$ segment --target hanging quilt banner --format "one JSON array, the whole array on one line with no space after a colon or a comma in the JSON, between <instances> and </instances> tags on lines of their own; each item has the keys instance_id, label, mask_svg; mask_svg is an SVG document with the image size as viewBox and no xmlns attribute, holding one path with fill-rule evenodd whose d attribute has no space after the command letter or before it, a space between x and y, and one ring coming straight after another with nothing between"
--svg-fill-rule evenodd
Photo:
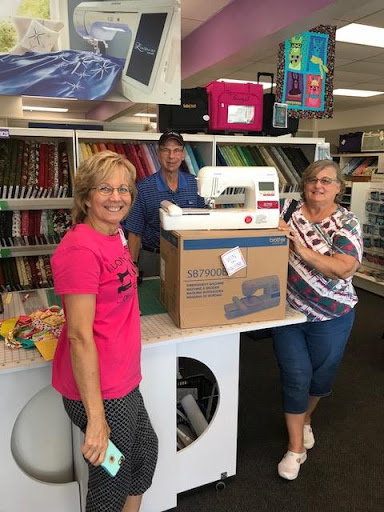
<instances>
[{"instance_id":1,"label":"hanging quilt banner","mask_svg":"<svg viewBox=\"0 0 384 512\"><path fill-rule=\"evenodd\" d=\"M306 32L302 32L285 41L279 45L276 93L276 102L288 104L288 117L299 118L333 118L333 84L335 49L335 39L336 27L320 25Z\"/></svg>"}]
</instances>

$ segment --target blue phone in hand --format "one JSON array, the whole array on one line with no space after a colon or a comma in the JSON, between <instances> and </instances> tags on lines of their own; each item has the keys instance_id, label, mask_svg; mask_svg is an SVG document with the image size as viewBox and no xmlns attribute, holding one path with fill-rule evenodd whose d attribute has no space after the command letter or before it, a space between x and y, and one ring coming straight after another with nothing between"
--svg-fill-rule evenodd
<instances>
[{"instance_id":1,"label":"blue phone in hand","mask_svg":"<svg viewBox=\"0 0 384 512\"><path fill-rule=\"evenodd\" d=\"M108 445L103 463L101 465L108 473L110 476L114 477L119 470L125 459L124 455L120 451L114 444L110 439Z\"/></svg>"}]
</instances>

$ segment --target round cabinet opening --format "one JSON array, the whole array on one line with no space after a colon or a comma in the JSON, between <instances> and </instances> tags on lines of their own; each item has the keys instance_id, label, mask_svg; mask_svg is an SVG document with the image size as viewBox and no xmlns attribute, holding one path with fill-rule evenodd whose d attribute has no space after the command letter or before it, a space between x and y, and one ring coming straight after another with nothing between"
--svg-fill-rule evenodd
<instances>
[{"instance_id":1,"label":"round cabinet opening","mask_svg":"<svg viewBox=\"0 0 384 512\"><path fill-rule=\"evenodd\" d=\"M11 437L11 450L15 461L26 474L35 479L49 483L66 483L74 481L72 451L72 436L71 423L65 412L60 394L49 386L42 389L29 400L20 412L14 424Z\"/></svg>"},{"instance_id":2,"label":"round cabinet opening","mask_svg":"<svg viewBox=\"0 0 384 512\"><path fill-rule=\"evenodd\" d=\"M195 359L184 357L178 357L177 386L177 451L182 450L196 441L206 430L214 419L219 403L219 390L217 381L213 373L204 363Z\"/></svg>"}]
</instances>

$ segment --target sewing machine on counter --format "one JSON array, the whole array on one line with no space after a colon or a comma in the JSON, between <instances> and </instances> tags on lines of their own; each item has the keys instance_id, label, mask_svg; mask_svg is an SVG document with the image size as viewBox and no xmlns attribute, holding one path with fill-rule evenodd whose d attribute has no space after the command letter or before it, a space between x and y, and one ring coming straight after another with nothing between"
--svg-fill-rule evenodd
<instances>
[{"instance_id":1,"label":"sewing machine on counter","mask_svg":"<svg viewBox=\"0 0 384 512\"><path fill-rule=\"evenodd\" d=\"M133 102L144 102L176 104L180 103L180 4L178 0L125 0L121 1L90 1L82 2L76 6L73 16L74 28L81 37L90 43L96 53L100 53L99 43L103 44L106 54L116 57L126 58L121 78L121 87L123 95Z\"/></svg>"},{"instance_id":2,"label":"sewing machine on counter","mask_svg":"<svg viewBox=\"0 0 384 512\"><path fill-rule=\"evenodd\" d=\"M278 227L279 221L279 187L277 171L272 167L204 167L199 172L197 178L198 194L206 199L207 209L182 208L168 201L162 201L160 211L160 219L162 228L167 231L172 230L235 229L269 229ZM215 208L215 201L227 188L245 189L245 195L244 208L237 207Z\"/></svg>"}]
</instances>

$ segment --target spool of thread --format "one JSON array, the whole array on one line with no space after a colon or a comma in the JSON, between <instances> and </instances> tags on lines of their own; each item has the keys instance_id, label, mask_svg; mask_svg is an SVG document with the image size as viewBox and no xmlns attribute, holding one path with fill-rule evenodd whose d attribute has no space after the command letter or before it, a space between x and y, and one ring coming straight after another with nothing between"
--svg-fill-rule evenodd
<instances>
[{"instance_id":1,"label":"spool of thread","mask_svg":"<svg viewBox=\"0 0 384 512\"><path fill-rule=\"evenodd\" d=\"M205 431L208 426L208 422L207 422L198 405L194 398L191 394L187 394L181 401L182 406L195 432L199 436Z\"/></svg>"}]
</instances>

